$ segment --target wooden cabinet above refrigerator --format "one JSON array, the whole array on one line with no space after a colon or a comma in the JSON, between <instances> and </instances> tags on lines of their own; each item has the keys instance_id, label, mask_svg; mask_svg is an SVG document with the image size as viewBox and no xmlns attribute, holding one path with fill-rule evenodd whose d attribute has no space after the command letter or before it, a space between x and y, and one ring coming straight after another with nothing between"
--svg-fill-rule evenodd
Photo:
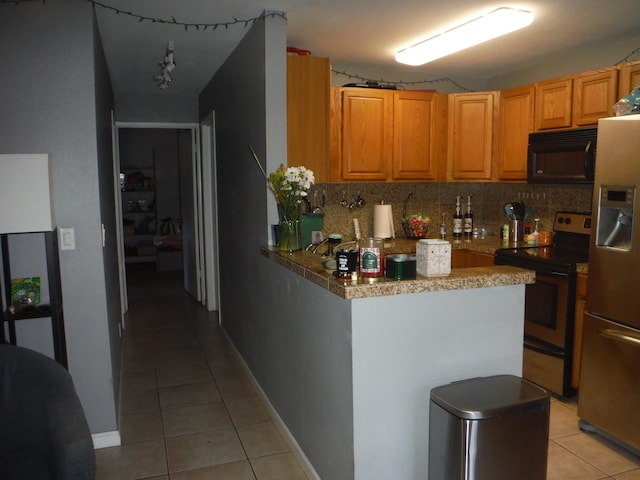
<instances>
[{"instance_id":1,"label":"wooden cabinet above refrigerator","mask_svg":"<svg viewBox=\"0 0 640 480\"><path fill-rule=\"evenodd\" d=\"M535 126L537 131L541 130L584 127L597 124L599 118L607 117L612 115L612 106L618 99L618 70L615 66L540 82L536 84L536 95Z\"/></svg>"}]
</instances>

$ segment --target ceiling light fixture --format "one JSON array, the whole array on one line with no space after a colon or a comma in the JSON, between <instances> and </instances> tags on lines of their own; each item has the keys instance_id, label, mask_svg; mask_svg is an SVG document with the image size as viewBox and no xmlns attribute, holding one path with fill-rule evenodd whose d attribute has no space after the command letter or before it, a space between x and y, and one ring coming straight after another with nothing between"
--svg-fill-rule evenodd
<instances>
[{"instance_id":1,"label":"ceiling light fixture","mask_svg":"<svg viewBox=\"0 0 640 480\"><path fill-rule=\"evenodd\" d=\"M172 41L168 43L165 55L163 62L160 62L159 64L161 68L161 73L153 78L158 83L158 87L162 90L166 89L172 80L171 72L175 69L176 65L174 61L174 42Z\"/></svg>"},{"instance_id":2,"label":"ceiling light fixture","mask_svg":"<svg viewBox=\"0 0 640 480\"><path fill-rule=\"evenodd\" d=\"M525 27L532 23L534 18L532 12L506 7L501 7L474 19L453 27L412 46L406 48L398 52L395 58L398 62L414 66L421 65L456 52L492 39Z\"/></svg>"}]
</instances>

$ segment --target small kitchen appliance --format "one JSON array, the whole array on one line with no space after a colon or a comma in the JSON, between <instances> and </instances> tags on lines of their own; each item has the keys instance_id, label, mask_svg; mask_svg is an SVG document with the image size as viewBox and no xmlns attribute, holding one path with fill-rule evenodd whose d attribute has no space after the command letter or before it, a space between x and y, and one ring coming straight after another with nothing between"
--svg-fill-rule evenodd
<instances>
[{"instance_id":1,"label":"small kitchen appliance","mask_svg":"<svg viewBox=\"0 0 640 480\"><path fill-rule=\"evenodd\" d=\"M510 265L530 269L536 271L536 282L525 286L523 377L558 395L566 397L576 395L571 383L574 336L577 265L588 261L589 243L591 228L591 215L587 213L565 212L556 212L554 224L553 246L533 246L498 249L495 255L495 264Z\"/></svg>"}]
</instances>

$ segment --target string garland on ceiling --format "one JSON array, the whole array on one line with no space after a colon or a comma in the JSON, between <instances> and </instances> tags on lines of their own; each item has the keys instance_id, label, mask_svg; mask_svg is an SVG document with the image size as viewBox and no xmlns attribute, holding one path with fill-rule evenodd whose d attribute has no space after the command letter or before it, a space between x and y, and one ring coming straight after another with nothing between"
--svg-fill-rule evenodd
<instances>
[{"instance_id":1,"label":"string garland on ceiling","mask_svg":"<svg viewBox=\"0 0 640 480\"><path fill-rule=\"evenodd\" d=\"M187 30L192 28L198 31L203 30L216 30L219 28L228 28L232 26L241 24L246 27L262 19L278 17L287 20L285 13L276 11L264 13L258 16L245 19L238 19L234 17L231 21L212 23L204 23L202 22L196 23L181 21L172 16L170 20L158 17L151 17L120 9L96 0L85 0L93 5L110 11L137 19L139 23L147 21L155 23L180 26ZM41 1L44 5L47 0L0 0L0 3L11 3L16 5L24 2Z\"/></svg>"},{"instance_id":2,"label":"string garland on ceiling","mask_svg":"<svg viewBox=\"0 0 640 480\"><path fill-rule=\"evenodd\" d=\"M372 79L344 71L339 71L335 69L331 69L334 74L346 76L350 79L355 79L370 84L375 84L402 87L409 87L424 84L450 83L461 90L469 92L472 92L473 90L466 88L450 78L446 77L428 80L427 79L418 81L386 81L383 79Z\"/></svg>"},{"instance_id":3,"label":"string garland on ceiling","mask_svg":"<svg viewBox=\"0 0 640 480\"><path fill-rule=\"evenodd\" d=\"M275 12L263 13L258 16L246 19L238 19L234 17L231 21L212 23L195 23L179 21L173 15L170 20L157 17L150 17L138 14L131 11L122 10L96 0L85 0L97 7L101 8L137 19L139 23L147 21L154 23L174 25L183 27L186 30L193 28L198 31L211 29L215 30L219 28L228 28L235 25L243 24L245 28L259 20L278 17L287 21L286 13L282 12ZM450 83L461 90L470 92L474 90L466 88L450 78L446 77L434 79L428 79L417 81L386 81L383 79L374 79L343 71L332 69L333 73L372 84L391 85L398 87L408 87L425 84ZM0 0L0 3L5 3L17 5L24 2L28 2L41 1L44 5L47 0ZM640 50L639 46L615 64L620 64L625 62Z\"/></svg>"},{"instance_id":4,"label":"string garland on ceiling","mask_svg":"<svg viewBox=\"0 0 640 480\"><path fill-rule=\"evenodd\" d=\"M621 63L626 63L633 55L640 51L640 46L639 46L626 56L616 63L616 65L623 64Z\"/></svg>"},{"instance_id":5,"label":"string garland on ceiling","mask_svg":"<svg viewBox=\"0 0 640 480\"><path fill-rule=\"evenodd\" d=\"M172 15L171 20L156 17L150 17L119 9L110 5L105 4L96 0L85 0L94 5L114 12L117 14L121 14L135 18L140 22L148 21L152 23L168 24L172 25L181 26L187 31L190 27L198 31L211 29L215 30L222 27L227 28L234 25L243 24L245 28L259 20L278 17L283 18L286 22L287 18L284 12L275 12L263 13L258 16L246 19L238 19L234 17L231 21L212 23L195 23L179 21Z\"/></svg>"}]
</instances>

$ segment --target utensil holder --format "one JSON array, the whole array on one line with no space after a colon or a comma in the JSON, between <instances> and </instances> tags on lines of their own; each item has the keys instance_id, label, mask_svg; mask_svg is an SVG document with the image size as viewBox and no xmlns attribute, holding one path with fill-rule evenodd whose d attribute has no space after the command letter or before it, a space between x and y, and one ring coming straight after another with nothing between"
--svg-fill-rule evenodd
<instances>
[{"instance_id":1,"label":"utensil holder","mask_svg":"<svg viewBox=\"0 0 640 480\"><path fill-rule=\"evenodd\" d=\"M511 219L509 225L509 241L515 243L522 242L524 238L523 234L524 230L523 225L524 227L524 221L519 219Z\"/></svg>"}]
</instances>

